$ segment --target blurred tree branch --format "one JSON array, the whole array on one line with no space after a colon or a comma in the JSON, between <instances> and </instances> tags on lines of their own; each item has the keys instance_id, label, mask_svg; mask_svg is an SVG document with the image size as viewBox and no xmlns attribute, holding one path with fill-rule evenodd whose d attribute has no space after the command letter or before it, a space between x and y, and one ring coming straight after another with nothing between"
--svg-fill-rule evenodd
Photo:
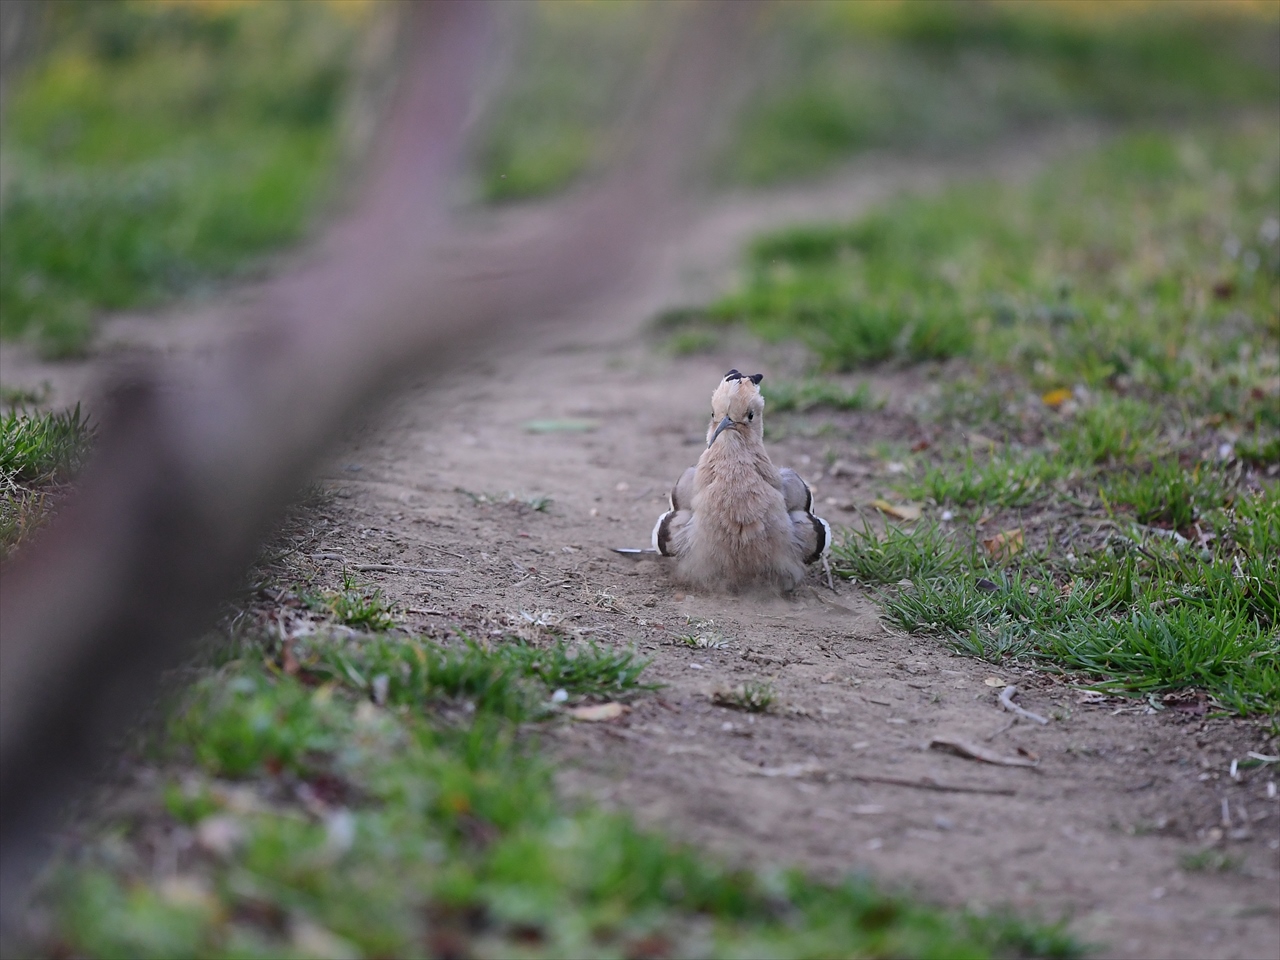
<instances>
[{"instance_id":1,"label":"blurred tree branch","mask_svg":"<svg viewBox=\"0 0 1280 960\"><path fill-rule=\"evenodd\" d=\"M618 279L677 213L676 189L709 123L715 91L757 11L754 4L720 1L667 7L676 23L650 65L650 82L612 170L527 223L528 228L490 237L450 211L450 191L464 146L475 87L492 45L492 8L458 1L416 5L407 25L414 35L397 105L379 140L360 202L351 216L335 225L304 264L270 283L256 305L256 334L203 365L180 359L135 366L118 377L97 450L74 498L31 550L5 566L0 611L0 922L14 923L26 878L44 853L43 833L109 744L150 700L162 670L179 662L238 579L312 465L353 416L384 395L401 375L441 366L484 335L557 312Z\"/></svg>"},{"instance_id":2,"label":"blurred tree branch","mask_svg":"<svg viewBox=\"0 0 1280 960\"><path fill-rule=\"evenodd\" d=\"M38 0L7 0L0 4L0 115L2 115L9 87L16 75L32 57L35 50L39 47L43 24L44 5Z\"/></svg>"}]
</instances>

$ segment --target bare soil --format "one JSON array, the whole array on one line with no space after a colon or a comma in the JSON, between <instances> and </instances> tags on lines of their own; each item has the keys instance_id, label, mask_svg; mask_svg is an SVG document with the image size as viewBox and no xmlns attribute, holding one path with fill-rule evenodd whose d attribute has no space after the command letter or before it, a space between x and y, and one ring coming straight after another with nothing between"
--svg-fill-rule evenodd
<instances>
[{"instance_id":1,"label":"bare soil","mask_svg":"<svg viewBox=\"0 0 1280 960\"><path fill-rule=\"evenodd\" d=\"M696 215L685 237L665 251L650 280L559 325L533 330L405 393L348 443L322 473L335 498L322 512L306 563L335 583L343 566L383 589L410 628L434 633L458 624L495 637L537 619L611 647L633 645L652 661L647 677L665 685L613 723L555 723L541 733L561 766L559 783L566 795L633 811L642 822L754 865L799 865L829 877L862 870L941 902L1071 917L1073 930L1111 957L1280 957L1280 808L1272 765L1229 771L1251 751L1275 755L1277 743L1262 726L1090 695L1060 676L1000 668L955 655L933 640L905 636L883 623L871 591L843 582L830 592L816 575L792 597L693 596L674 585L664 561L619 557L611 547L645 545L671 484L700 452L711 389L730 366L775 377L797 372L797 355L734 335L710 354L678 359L662 353L644 325L656 308L698 301L726 281L738 244L759 229L802 217L854 215L897 189L928 189L948 178L979 173L1020 176L1083 138L1079 131L954 164L867 162L817 189L729 199ZM918 370L874 376L885 409L830 417L772 417L771 455L816 481L818 504L833 523L849 523L885 475L871 442L901 436L910 404L927 382ZM749 681L771 683L778 697L770 712L755 714L715 705L714 694ZM1035 768L990 765L927 745L940 736L962 738L1006 755L1038 757ZM74 367L46 375L28 356L4 364L7 385L54 378L58 402L77 393ZM1001 710L997 694L1016 683L1023 706L1050 719L1043 727ZM1179 859L1207 847L1230 856L1226 870L1186 870ZM722 637L720 647L690 647L682 635ZM156 325L130 342L177 336ZM544 512L521 500L536 495L552 498ZM833 457L848 468L826 474Z\"/></svg>"}]
</instances>

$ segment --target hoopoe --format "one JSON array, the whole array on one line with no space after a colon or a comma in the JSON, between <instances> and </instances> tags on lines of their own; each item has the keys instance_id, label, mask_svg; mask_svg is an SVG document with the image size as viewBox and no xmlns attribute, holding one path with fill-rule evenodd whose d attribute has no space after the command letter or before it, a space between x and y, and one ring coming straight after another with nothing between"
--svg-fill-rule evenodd
<instances>
[{"instance_id":1,"label":"hoopoe","mask_svg":"<svg viewBox=\"0 0 1280 960\"><path fill-rule=\"evenodd\" d=\"M677 558L677 576L691 585L705 589L735 591L752 586L773 586L789 591L804 579L805 565L821 560L831 583L827 560L831 539L829 523L812 513L812 492L795 470L775 467L765 449L763 439L764 398L759 389L763 374L747 376L732 369L714 391L706 448L695 466L687 468L671 492L671 509L660 517L653 531L653 548L659 553Z\"/></svg>"}]
</instances>

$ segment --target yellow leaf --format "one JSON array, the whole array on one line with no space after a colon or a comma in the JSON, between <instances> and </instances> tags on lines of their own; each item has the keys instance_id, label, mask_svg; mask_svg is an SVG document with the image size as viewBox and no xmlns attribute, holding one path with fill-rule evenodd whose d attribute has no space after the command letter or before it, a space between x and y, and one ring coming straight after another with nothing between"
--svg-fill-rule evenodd
<instances>
[{"instance_id":1,"label":"yellow leaf","mask_svg":"<svg viewBox=\"0 0 1280 960\"><path fill-rule=\"evenodd\" d=\"M896 505L882 499L875 499L872 504L877 509L889 516L908 521L918 520L922 514L922 506L914 504L900 504Z\"/></svg>"},{"instance_id":2,"label":"yellow leaf","mask_svg":"<svg viewBox=\"0 0 1280 960\"><path fill-rule=\"evenodd\" d=\"M1021 552L1024 543L1023 532L1021 528L1016 528L999 533L994 537L982 541L991 558L995 560L1006 560Z\"/></svg>"},{"instance_id":3,"label":"yellow leaf","mask_svg":"<svg viewBox=\"0 0 1280 960\"><path fill-rule=\"evenodd\" d=\"M1051 408L1056 409L1072 397L1072 390L1065 388L1059 388L1044 393L1041 398L1043 403Z\"/></svg>"}]
</instances>

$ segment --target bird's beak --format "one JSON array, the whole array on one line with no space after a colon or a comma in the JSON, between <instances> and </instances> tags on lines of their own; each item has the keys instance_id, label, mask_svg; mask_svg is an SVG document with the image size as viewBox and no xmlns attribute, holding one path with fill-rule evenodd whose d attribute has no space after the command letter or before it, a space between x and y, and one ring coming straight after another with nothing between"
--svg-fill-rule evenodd
<instances>
[{"instance_id":1,"label":"bird's beak","mask_svg":"<svg viewBox=\"0 0 1280 960\"><path fill-rule=\"evenodd\" d=\"M734 425L734 422L727 415L717 426L708 443L708 448L712 445L721 433L726 429Z\"/></svg>"}]
</instances>

